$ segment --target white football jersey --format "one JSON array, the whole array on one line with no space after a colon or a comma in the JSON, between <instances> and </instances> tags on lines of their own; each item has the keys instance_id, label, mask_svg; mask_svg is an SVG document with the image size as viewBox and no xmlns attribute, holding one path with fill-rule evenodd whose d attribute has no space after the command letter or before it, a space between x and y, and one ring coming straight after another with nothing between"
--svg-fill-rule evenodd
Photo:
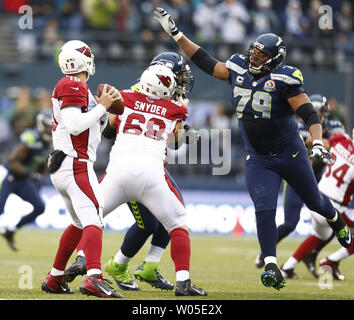
<instances>
[{"instance_id":1,"label":"white football jersey","mask_svg":"<svg viewBox=\"0 0 354 320\"><path fill-rule=\"evenodd\" d=\"M107 121L107 113L97 121L89 128L76 136L72 135L66 128L63 123L61 115L61 110L67 106L71 106L76 105L80 108L82 113L88 112L97 105L94 97L88 88L86 83L81 82L79 78L68 76L61 79L57 84L53 92L52 99L52 134L53 146L55 150L61 150L66 154L74 158L86 159L93 162L96 160L96 154L97 148L101 140L101 133ZM81 119L77 119L78 123Z\"/></svg>"},{"instance_id":2,"label":"white football jersey","mask_svg":"<svg viewBox=\"0 0 354 320\"><path fill-rule=\"evenodd\" d=\"M152 99L137 91L133 90L121 90L120 92L124 101L125 107L123 114L116 117L117 127L117 132L116 139L111 152L111 159L115 155L122 152L131 152L136 155L137 152L141 152L155 156L160 160L164 161L166 157L166 149L169 142L170 135L175 131L176 123L180 120L186 120L188 113L187 108L179 102L169 99Z\"/></svg>"},{"instance_id":3,"label":"white football jersey","mask_svg":"<svg viewBox=\"0 0 354 320\"><path fill-rule=\"evenodd\" d=\"M349 205L352 199L354 192L354 147L351 138L345 134L338 134L331 137L329 140L331 146L330 151L335 161L335 163L331 165L327 165L326 171L323 176L319 184L320 191L336 202L345 206Z\"/></svg>"}]
</instances>

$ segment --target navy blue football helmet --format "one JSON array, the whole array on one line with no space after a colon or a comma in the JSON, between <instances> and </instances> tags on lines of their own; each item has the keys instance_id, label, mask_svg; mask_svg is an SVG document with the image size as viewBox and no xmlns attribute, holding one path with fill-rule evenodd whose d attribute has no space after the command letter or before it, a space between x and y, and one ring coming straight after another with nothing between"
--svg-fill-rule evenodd
<instances>
[{"instance_id":1,"label":"navy blue football helmet","mask_svg":"<svg viewBox=\"0 0 354 320\"><path fill-rule=\"evenodd\" d=\"M194 84L194 78L191 72L190 66L186 63L183 57L176 53L172 52L163 52L152 59L150 65L161 64L166 66L172 69L172 70L176 76L177 84L177 90L181 93L185 94L191 92Z\"/></svg>"},{"instance_id":2,"label":"navy blue football helmet","mask_svg":"<svg viewBox=\"0 0 354 320\"><path fill-rule=\"evenodd\" d=\"M284 42L281 37L275 34L271 33L267 33L261 35L257 37L255 42L250 44L249 48L246 54L246 58L245 60L248 65L249 71L254 74L258 74L267 73L272 71L282 64L285 58L286 54L286 47Z\"/></svg>"},{"instance_id":3,"label":"navy blue football helmet","mask_svg":"<svg viewBox=\"0 0 354 320\"><path fill-rule=\"evenodd\" d=\"M41 111L36 115L36 128L38 131L42 140L48 143L51 142L52 138L51 134L52 128L52 114L51 110L47 109L45 109Z\"/></svg>"},{"instance_id":4,"label":"navy blue football helmet","mask_svg":"<svg viewBox=\"0 0 354 320\"><path fill-rule=\"evenodd\" d=\"M309 97L309 98L312 103L314 107L314 108L318 114L321 121L322 125L326 122L330 114L330 106L326 97L320 94L314 94Z\"/></svg>"}]
</instances>

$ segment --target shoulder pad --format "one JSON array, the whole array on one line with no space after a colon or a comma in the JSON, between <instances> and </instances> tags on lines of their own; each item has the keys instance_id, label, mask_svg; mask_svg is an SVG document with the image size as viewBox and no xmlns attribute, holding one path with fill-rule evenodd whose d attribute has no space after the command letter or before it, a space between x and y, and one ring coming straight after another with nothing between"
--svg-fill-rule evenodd
<instances>
[{"instance_id":1,"label":"shoulder pad","mask_svg":"<svg viewBox=\"0 0 354 320\"><path fill-rule=\"evenodd\" d=\"M233 54L226 62L226 67L240 74L242 74L246 73L248 69L246 68L244 62L245 62L245 58L243 55L237 54Z\"/></svg>"},{"instance_id":2,"label":"shoulder pad","mask_svg":"<svg viewBox=\"0 0 354 320\"><path fill-rule=\"evenodd\" d=\"M302 85L304 81L303 80L303 76L301 72L298 68L286 65L283 65L278 68L271 73L271 79L274 80L278 80L290 85Z\"/></svg>"},{"instance_id":3,"label":"shoulder pad","mask_svg":"<svg viewBox=\"0 0 354 320\"><path fill-rule=\"evenodd\" d=\"M132 90L140 92L140 82L138 82L134 84L129 88Z\"/></svg>"}]
</instances>

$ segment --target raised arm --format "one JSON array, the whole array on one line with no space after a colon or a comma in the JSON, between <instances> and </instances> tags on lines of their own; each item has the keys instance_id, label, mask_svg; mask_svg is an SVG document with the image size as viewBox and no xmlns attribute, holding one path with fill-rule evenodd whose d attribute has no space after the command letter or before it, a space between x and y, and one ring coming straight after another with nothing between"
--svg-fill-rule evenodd
<instances>
[{"instance_id":1,"label":"raised arm","mask_svg":"<svg viewBox=\"0 0 354 320\"><path fill-rule=\"evenodd\" d=\"M212 76L216 78L221 80L228 81L229 76L229 72L227 68L225 63L219 61L198 45L185 36L181 31L179 31L175 23L171 17L163 8L157 7L154 11L154 17L161 25L164 30L175 40L178 45L191 60L202 70Z\"/></svg>"}]
</instances>

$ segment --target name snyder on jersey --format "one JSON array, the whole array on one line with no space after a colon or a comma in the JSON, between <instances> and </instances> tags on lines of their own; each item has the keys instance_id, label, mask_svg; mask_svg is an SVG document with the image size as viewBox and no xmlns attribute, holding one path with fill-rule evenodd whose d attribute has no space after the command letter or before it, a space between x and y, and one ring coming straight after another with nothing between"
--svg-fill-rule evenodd
<instances>
[{"instance_id":1,"label":"name snyder on jersey","mask_svg":"<svg viewBox=\"0 0 354 320\"><path fill-rule=\"evenodd\" d=\"M166 116L166 108L159 106L155 104L151 104L140 101L137 101L136 100L134 109L140 111L146 112L153 113L163 116Z\"/></svg>"}]
</instances>

